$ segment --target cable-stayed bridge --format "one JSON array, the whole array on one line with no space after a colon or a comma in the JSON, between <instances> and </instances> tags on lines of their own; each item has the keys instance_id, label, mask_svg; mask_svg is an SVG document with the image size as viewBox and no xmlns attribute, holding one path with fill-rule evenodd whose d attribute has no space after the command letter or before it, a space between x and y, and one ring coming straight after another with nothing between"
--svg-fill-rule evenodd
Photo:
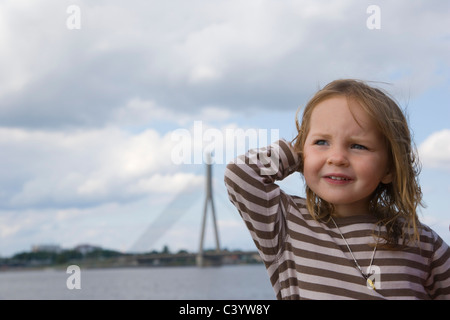
<instances>
[{"instance_id":1,"label":"cable-stayed bridge","mask_svg":"<svg viewBox=\"0 0 450 320\"><path fill-rule=\"evenodd\" d=\"M165 261L172 259L182 259L189 260L195 258L197 266L221 265L227 258L233 257L242 260L251 260L255 259L256 251L247 252L245 251L232 252L221 250L219 232L216 216L216 206L214 200L212 177L212 164L206 164L206 174L203 212L200 233L199 248L197 253L189 253L174 255L168 254L148 255L139 257L140 263L147 264L156 264L156 262ZM130 248L129 252L148 252L153 246L173 225L184 213L198 201L198 194L192 190L191 186L187 185L165 208L147 229ZM215 247L214 251L209 250L205 253L204 246L205 233L208 218L212 219L212 223L214 232Z\"/></svg>"}]
</instances>

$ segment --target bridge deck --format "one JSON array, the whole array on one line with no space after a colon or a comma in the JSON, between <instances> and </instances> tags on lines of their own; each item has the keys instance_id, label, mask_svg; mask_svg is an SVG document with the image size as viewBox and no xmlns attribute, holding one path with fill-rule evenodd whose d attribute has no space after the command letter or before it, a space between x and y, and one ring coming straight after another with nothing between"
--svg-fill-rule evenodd
<instances>
[{"instance_id":1,"label":"bridge deck","mask_svg":"<svg viewBox=\"0 0 450 320\"><path fill-rule=\"evenodd\" d=\"M228 264L257 263L262 262L257 251L222 251L218 252L212 251L206 251L201 257L196 253L163 254L156 254L140 255L136 258L138 265L155 266L184 265L191 265L206 266Z\"/></svg>"}]
</instances>

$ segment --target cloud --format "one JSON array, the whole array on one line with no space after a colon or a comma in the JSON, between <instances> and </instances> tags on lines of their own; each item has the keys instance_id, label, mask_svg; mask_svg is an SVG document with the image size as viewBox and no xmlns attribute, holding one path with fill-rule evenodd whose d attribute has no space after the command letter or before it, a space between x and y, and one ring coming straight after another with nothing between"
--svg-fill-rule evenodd
<instances>
[{"instance_id":1,"label":"cloud","mask_svg":"<svg viewBox=\"0 0 450 320\"><path fill-rule=\"evenodd\" d=\"M209 121L193 121L188 129L182 127L162 135L152 128L137 132L131 132L112 126L94 129L54 131L13 128L0 128L0 148L7 157L0 158L0 208L11 210L34 208L38 210L51 208L92 207L111 202L123 203L136 200L150 195L165 194L173 195L185 188L188 182L194 189L204 185L203 166L205 162L204 154L208 148L214 151L214 160L216 164L224 164L249 148L268 144L280 136L277 129L242 128L233 123L219 127L212 126ZM229 113L206 109L200 114L215 121L219 117L226 118ZM155 108L150 102L137 101L133 100L126 108ZM131 112L131 121L138 121Z\"/></svg>"},{"instance_id":2,"label":"cloud","mask_svg":"<svg viewBox=\"0 0 450 320\"><path fill-rule=\"evenodd\" d=\"M140 98L131 98L125 105L114 110L114 111L111 115L109 123L115 126L145 126L154 125L162 121L173 124L184 126L188 125L196 120L200 120L208 122L224 121L230 118L232 114L228 109L217 106L206 106L194 113L194 112L187 110L173 110L169 108L157 105L156 101L150 100L144 100Z\"/></svg>"},{"instance_id":3,"label":"cloud","mask_svg":"<svg viewBox=\"0 0 450 320\"><path fill-rule=\"evenodd\" d=\"M425 167L442 169L446 170L450 170L450 129L446 129L439 131L432 134L423 142L420 145L418 149L421 161Z\"/></svg>"},{"instance_id":4,"label":"cloud","mask_svg":"<svg viewBox=\"0 0 450 320\"><path fill-rule=\"evenodd\" d=\"M122 109L135 99L152 103L141 111L162 107L169 112L197 112L211 106L230 110L288 109L305 102L318 86L338 77L358 77L370 80L394 81L403 90L418 94L442 79L437 68L447 68L448 37L444 23L446 16L445 4L438 1L414 3L403 1L381 4L381 30L369 30L366 26L368 3L351 1L288 1L284 2L264 1L172 1L168 3L157 1L100 2L78 1L81 12L81 30L67 30L67 5L56 0L42 0L39 4L15 1L1 3L0 60L0 125L38 128L85 127L103 126L124 113Z\"/></svg>"},{"instance_id":5,"label":"cloud","mask_svg":"<svg viewBox=\"0 0 450 320\"><path fill-rule=\"evenodd\" d=\"M178 192L187 182L192 183L193 188L200 185L199 178L194 173L180 172L171 160L171 154L174 143L170 135L162 136L150 128L135 135L113 127L106 127L102 129L67 132L0 128L0 147L3 153L9 156L0 158L0 173L1 179L0 190L1 208L37 208L54 207L59 208L83 206L95 206L103 203L132 201L151 194Z\"/></svg>"}]
</instances>

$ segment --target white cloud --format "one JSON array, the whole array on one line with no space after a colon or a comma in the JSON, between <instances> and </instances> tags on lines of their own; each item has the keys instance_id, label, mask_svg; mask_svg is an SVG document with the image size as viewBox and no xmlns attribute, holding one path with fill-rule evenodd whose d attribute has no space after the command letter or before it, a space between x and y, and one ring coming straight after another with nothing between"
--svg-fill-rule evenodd
<instances>
[{"instance_id":1,"label":"white cloud","mask_svg":"<svg viewBox=\"0 0 450 320\"><path fill-rule=\"evenodd\" d=\"M440 131L431 134L424 142L422 142L418 148L421 161L425 167L436 168L450 170L450 129L445 129Z\"/></svg>"},{"instance_id":2,"label":"white cloud","mask_svg":"<svg viewBox=\"0 0 450 320\"><path fill-rule=\"evenodd\" d=\"M23 129L0 128L0 149L9 156L0 158L1 191L2 206L10 208L43 207L94 206L105 202L128 201L154 193L175 193L188 181L197 187L199 178L195 174L181 173L171 160L171 153L173 145L170 135L162 136L153 130L149 129L137 134L131 134L116 128L108 127L103 129L65 132L28 131Z\"/></svg>"},{"instance_id":3,"label":"white cloud","mask_svg":"<svg viewBox=\"0 0 450 320\"><path fill-rule=\"evenodd\" d=\"M174 110L170 108L157 105L156 101L150 100L146 100L139 98L132 98L122 107L117 108L111 115L110 125L119 126L146 126L144 125L151 126L161 121L174 124L183 125L188 125L196 120L200 120L207 122L224 121L230 118L232 114L228 109L218 106L205 106L196 112L190 112L190 110Z\"/></svg>"},{"instance_id":4,"label":"white cloud","mask_svg":"<svg viewBox=\"0 0 450 320\"><path fill-rule=\"evenodd\" d=\"M10 209L90 207L112 202L128 202L153 194L175 194L182 191L188 183L195 189L203 185L203 168L199 176L196 172L205 162L204 153L208 147L214 149L215 164L224 164L249 148L262 144L267 145L279 135L267 129L251 128L243 129L235 125L228 125L217 128L204 121L195 121L189 130L181 129L185 137L181 140L174 139L173 130L163 135L152 129L147 129L137 133L132 133L113 126L96 129L61 131L30 130L15 128L0 128L0 148L7 157L0 158L0 208ZM204 117L214 119L218 117L226 118L229 114L213 108L206 108L203 112ZM186 152L188 156L179 164L173 155L176 150Z\"/></svg>"},{"instance_id":5,"label":"white cloud","mask_svg":"<svg viewBox=\"0 0 450 320\"><path fill-rule=\"evenodd\" d=\"M219 72L213 68L208 66L203 65L199 65L194 68L191 73L190 78L190 82L194 83L207 82L212 81L219 78L220 76Z\"/></svg>"},{"instance_id":6,"label":"white cloud","mask_svg":"<svg viewBox=\"0 0 450 320\"><path fill-rule=\"evenodd\" d=\"M172 194L181 192L187 188L188 186L194 189L200 187L204 185L204 177L198 176L194 174L188 173L177 173L169 175L163 175L157 173L148 178L139 179L135 184L130 187L129 192L134 193L140 194L147 193L168 193Z\"/></svg>"},{"instance_id":7,"label":"white cloud","mask_svg":"<svg viewBox=\"0 0 450 320\"><path fill-rule=\"evenodd\" d=\"M149 100L144 100L137 98L133 98L129 100L125 106L118 108L112 113L111 120L113 124L118 125L142 125L149 124L155 121L164 120L174 120L172 117L173 113L168 110L161 107L157 105L155 101Z\"/></svg>"},{"instance_id":8,"label":"white cloud","mask_svg":"<svg viewBox=\"0 0 450 320\"><path fill-rule=\"evenodd\" d=\"M195 113L212 106L236 110L255 108L290 108L304 102L316 88L334 78L347 76L365 78L369 80L395 81L403 91L419 94L443 79L437 68L447 68L448 37L445 26L446 12L439 1L416 2L402 1L381 4L382 30L368 30L366 24L368 3L353 1L209 1L138 1L98 3L80 0L81 30L67 30L65 22L67 5L56 0L42 0L39 4L15 1L4 2L0 5L1 19L0 44L3 49L0 55L0 98L0 125L36 127L99 126L124 116L122 122L135 121L142 115L141 123L152 119L149 112L158 118L163 110L169 114Z\"/></svg>"}]
</instances>

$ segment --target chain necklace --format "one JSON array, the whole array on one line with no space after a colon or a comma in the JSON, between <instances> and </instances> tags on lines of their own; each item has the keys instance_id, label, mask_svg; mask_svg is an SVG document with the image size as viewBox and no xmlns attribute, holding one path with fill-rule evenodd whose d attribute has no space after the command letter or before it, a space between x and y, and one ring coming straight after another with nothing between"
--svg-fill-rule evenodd
<instances>
[{"instance_id":1,"label":"chain necklace","mask_svg":"<svg viewBox=\"0 0 450 320\"><path fill-rule=\"evenodd\" d=\"M348 250L352 257L357 268L366 281L368 285L369 286L374 290L375 290L375 286L373 282L369 277L369 276L377 247L378 241L377 242L374 248L371 259L370 264L368 269L368 273L364 273L361 267L355 257L348 243L340 229L331 215L330 216L330 217L340 234L348 249Z\"/></svg>"}]
</instances>

